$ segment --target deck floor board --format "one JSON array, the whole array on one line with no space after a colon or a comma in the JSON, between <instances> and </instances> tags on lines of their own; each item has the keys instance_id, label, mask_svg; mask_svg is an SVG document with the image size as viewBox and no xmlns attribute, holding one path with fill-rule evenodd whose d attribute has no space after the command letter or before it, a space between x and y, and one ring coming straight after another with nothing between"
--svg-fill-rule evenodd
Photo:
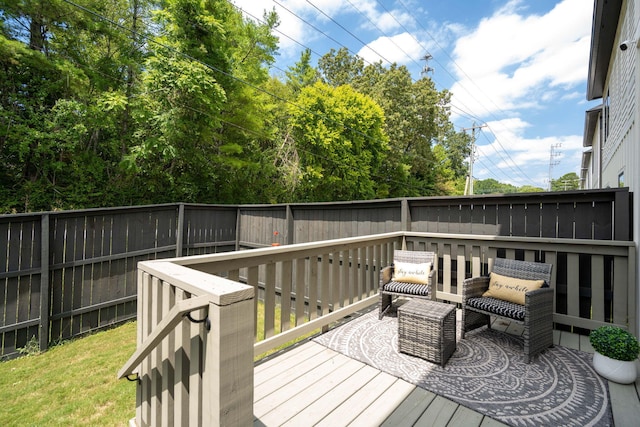
<instances>
[{"instance_id":1,"label":"deck floor board","mask_svg":"<svg viewBox=\"0 0 640 427\"><path fill-rule=\"evenodd\" d=\"M362 363L326 348L312 341L308 341L255 365L254 426L385 426L443 426L498 427L506 425L491 418ZM635 425L640 416L640 381L630 385L609 384L615 426ZM586 337L563 331L554 331L554 343L589 352L593 351ZM495 329L512 331L517 334L519 329L503 324L494 324Z\"/></svg>"}]
</instances>

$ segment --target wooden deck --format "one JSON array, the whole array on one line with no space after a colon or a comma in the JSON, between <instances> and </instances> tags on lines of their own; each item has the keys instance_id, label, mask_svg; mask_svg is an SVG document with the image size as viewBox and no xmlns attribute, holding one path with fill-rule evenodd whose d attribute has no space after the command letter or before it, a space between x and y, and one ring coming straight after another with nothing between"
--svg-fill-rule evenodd
<instances>
[{"instance_id":1,"label":"wooden deck","mask_svg":"<svg viewBox=\"0 0 640 427\"><path fill-rule=\"evenodd\" d=\"M504 424L435 394L315 343L308 341L256 365L254 377L254 426L260 426L399 426L503 426ZM609 384L615 426L637 426L640 418L640 381L630 385ZM587 337L555 330L554 338L555 344L593 353ZM516 334L522 333L518 325L495 322L492 327Z\"/></svg>"}]
</instances>

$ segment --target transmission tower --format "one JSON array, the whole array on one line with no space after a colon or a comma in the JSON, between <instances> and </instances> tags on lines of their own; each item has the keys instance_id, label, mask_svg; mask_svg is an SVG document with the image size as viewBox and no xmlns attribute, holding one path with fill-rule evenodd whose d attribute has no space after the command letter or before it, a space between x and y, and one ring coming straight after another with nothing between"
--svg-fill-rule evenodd
<instances>
[{"instance_id":1,"label":"transmission tower","mask_svg":"<svg viewBox=\"0 0 640 427\"><path fill-rule=\"evenodd\" d=\"M553 167L559 164L559 160L553 160L561 155L559 148L561 147L561 143L551 144L550 151L549 171L548 186L548 191L551 191L552 179L552 175Z\"/></svg>"},{"instance_id":2,"label":"transmission tower","mask_svg":"<svg viewBox=\"0 0 640 427\"><path fill-rule=\"evenodd\" d=\"M429 61L434 58L433 57L430 53L427 52L421 59L425 61L426 63L422 70L421 71L421 75L425 75L429 73L433 74L435 70L435 69L430 66L429 65Z\"/></svg>"}]
</instances>

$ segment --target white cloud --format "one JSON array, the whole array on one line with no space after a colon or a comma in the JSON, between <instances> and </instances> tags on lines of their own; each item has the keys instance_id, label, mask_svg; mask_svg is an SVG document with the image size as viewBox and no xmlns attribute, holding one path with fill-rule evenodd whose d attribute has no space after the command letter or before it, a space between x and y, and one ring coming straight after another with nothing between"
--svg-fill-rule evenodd
<instances>
[{"instance_id":1,"label":"white cloud","mask_svg":"<svg viewBox=\"0 0 640 427\"><path fill-rule=\"evenodd\" d=\"M274 34L280 39L279 47L281 55L286 58L297 58L303 46L309 46L311 41L326 37L303 21L312 22L319 21L317 28L321 28L330 19L320 13L318 9L330 16L334 16L349 5L342 0L314 0L313 6L304 0L279 0L277 4L269 0L231 0L233 4L244 11L249 18L261 20L265 11L275 10L280 20L280 25Z\"/></svg>"},{"instance_id":2,"label":"white cloud","mask_svg":"<svg viewBox=\"0 0 640 427\"><path fill-rule=\"evenodd\" d=\"M280 38L279 49L284 58L297 57L303 46L309 46L314 41L320 41L327 37L308 24L311 24L323 31L327 25L333 19L341 25L348 26L340 18L341 14L349 14L353 17L359 16L362 25L370 30L381 31L385 34L392 33L405 26L410 26L414 21L413 17L401 10L392 10L388 11L380 10L378 2L374 0L352 0L348 3L343 0L315 0L311 3L304 0L279 0L277 4L271 1L241 0L231 0L235 5L253 17L261 20L265 10L275 9L279 17L281 24L275 34ZM374 50L390 52L386 49L390 42L384 42L382 37L374 42ZM392 36L402 39L408 35ZM348 29L357 33L357 27ZM376 58L368 52L367 57ZM364 51L371 51L364 47ZM393 51L398 49L395 45ZM327 52L318 52L322 54Z\"/></svg>"},{"instance_id":3,"label":"white cloud","mask_svg":"<svg viewBox=\"0 0 640 427\"><path fill-rule=\"evenodd\" d=\"M454 70L460 79L451 87L454 103L477 116L487 117L497 112L534 107L543 100L542 96L548 89L560 86L565 89L585 81L587 74L592 11L592 3L581 0L564 0L546 14L525 16L519 7L520 1L512 1L490 17L482 19L474 30L458 39L453 54L456 66Z\"/></svg>"},{"instance_id":4,"label":"white cloud","mask_svg":"<svg viewBox=\"0 0 640 427\"><path fill-rule=\"evenodd\" d=\"M548 182L548 172L551 159L551 147L556 145L555 154L553 161L558 170L562 169L566 170L566 164L580 164L582 149L582 136L578 135L525 138L524 133L533 126L519 117L487 122L488 129L483 130L482 138L477 137L478 153L478 166L474 171L474 177L481 179L491 178L518 186L533 184L545 188ZM552 171L552 179L556 179L559 175Z\"/></svg>"},{"instance_id":5,"label":"white cloud","mask_svg":"<svg viewBox=\"0 0 640 427\"><path fill-rule=\"evenodd\" d=\"M423 49L411 34L407 33L403 33L390 37L381 37L371 42L366 46L361 49L357 54L368 63L373 63L381 60L385 65L388 61L392 63L405 64L418 58L423 54Z\"/></svg>"}]
</instances>

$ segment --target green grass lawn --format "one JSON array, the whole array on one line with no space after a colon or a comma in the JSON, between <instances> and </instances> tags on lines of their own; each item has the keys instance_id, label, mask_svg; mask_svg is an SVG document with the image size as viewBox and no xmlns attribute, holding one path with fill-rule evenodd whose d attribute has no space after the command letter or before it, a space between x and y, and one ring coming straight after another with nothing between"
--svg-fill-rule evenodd
<instances>
[{"instance_id":1,"label":"green grass lawn","mask_svg":"<svg viewBox=\"0 0 640 427\"><path fill-rule=\"evenodd\" d=\"M100 332L56 346L44 353L20 358L0 363L0 426L125 426L135 415L135 405L136 383L125 380L118 380L115 375L136 349L136 322L131 322L110 330Z\"/></svg>"},{"instance_id":2,"label":"green grass lawn","mask_svg":"<svg viewBox=\"0 0 640 427\"><path fill-rule=\"evenodd\" d=\"M125 426L135 415L136 382L116 379L117 373L136 349L136 322L131 322L121 326L58 345L41 354L31 355L0 363L0 426ZM263 330L263 308L261 302L258 306L259 330ZM279 307L276 311L276 319L280 318ZM278 321L275 328L279 329Z\"/></svg>"}]
</instances>

